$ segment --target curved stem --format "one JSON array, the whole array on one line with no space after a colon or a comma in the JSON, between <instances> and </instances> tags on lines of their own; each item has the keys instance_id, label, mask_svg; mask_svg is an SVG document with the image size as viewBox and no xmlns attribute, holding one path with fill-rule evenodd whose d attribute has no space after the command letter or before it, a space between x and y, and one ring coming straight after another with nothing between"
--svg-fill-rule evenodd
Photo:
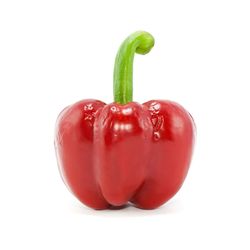
<instances>
[{"instance_id":1,"label":"curved stem","mask_svg":"<svg viewBox=\"0 0 250 250\"><path fill-rule=\"evenodd\" d=\"M128 37L121 45L118 51L115 62L113 80L113 87L114 101L121 104L125 104L132 101L133 93L133 61L135 53L142 54L147 54L151 49L154 45L154 39L152 35L147 32L143 31L137 31Z\"/></svg>"}]
</instances>

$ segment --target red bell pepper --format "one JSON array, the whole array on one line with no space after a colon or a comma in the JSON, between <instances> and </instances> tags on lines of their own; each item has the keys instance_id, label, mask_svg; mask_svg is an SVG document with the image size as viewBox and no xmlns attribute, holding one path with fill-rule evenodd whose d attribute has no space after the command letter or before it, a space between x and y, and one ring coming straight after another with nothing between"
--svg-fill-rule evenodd
<instances>
[{"instance_id":1,"label":"red bell pepper","mask_svg":"<svg viewBox=\"0 0 250 250\"><path fill-rule=\"evenodd\" d=\"M132 74L133 58L135 53L144 54L148 53L154 45L154 39L148 32L136 32L127 38L120 47L116 59L114 71L114 103L106 104L97 100L82 100L64 109L60 114L57 121L56 130L55 145L59 168L64 181L67 186L81 202L95 209L106 209L115 206L121 206L129 202L140 208L147 209L152 209L161 205L171 198L180 188L187 174L193 150L195 129L193 120L189 113L181 106L175 102L160 100L154 100L141 104L132 101Z\"/></svg>"}]
</instances>

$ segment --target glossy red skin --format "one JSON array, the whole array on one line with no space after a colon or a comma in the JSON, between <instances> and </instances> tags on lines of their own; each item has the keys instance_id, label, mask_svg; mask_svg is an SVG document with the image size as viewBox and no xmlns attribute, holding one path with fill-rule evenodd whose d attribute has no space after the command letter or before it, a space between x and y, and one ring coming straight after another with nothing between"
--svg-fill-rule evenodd
<instances>
[{"instance_id":1,"label":"glossy red skin","mask_svg":"<svg viewBox=\"0 0 250 250\"><path fill-rule=\"evenodd\" d=\"M55 144L59 168L65 183L78 199L86 205L95 209L106 209L112 206L121 206L129 202L140 208L151 209L158 207L174 196L181 186L187 174L191 159L194 144L195 128L193 120L189 113L182 107L175 102L154 100L143 104L132 102L125 105L114 103L108 104L95 100L83 100L63 110L57 119Z\"/></svg>"}]
</instances>

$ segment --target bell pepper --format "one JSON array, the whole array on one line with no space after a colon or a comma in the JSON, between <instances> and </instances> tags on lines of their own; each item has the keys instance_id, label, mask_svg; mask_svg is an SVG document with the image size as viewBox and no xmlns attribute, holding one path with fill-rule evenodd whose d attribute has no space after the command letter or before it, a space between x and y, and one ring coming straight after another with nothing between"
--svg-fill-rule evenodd
<instances>
[{"instance_id":1,"label":"bell pepper","mask_svg":"<svg viewBox=\"0 0 250 250\"><path fill-rule=\"evenodd\" d=\"M65 108L58 117L56 125L55 148L60 172L65 184L82 203L94 209L106 209L123 205L129 203L139 208L146 209L152 209L158 207L173 197L180 188L187 174L189 167L193 150L195 134L195 126L191 115L180 105L174 102L165 100L152 100L142 104L132 101L132 90L133 64L134 54L147 54L154 45L154 39L151 34L143 31L138 31L129 36L121 45L116 56L114 71L114 102L109 104L97 100L89 99L80 101Z\"/></svg>"}]
</instances>

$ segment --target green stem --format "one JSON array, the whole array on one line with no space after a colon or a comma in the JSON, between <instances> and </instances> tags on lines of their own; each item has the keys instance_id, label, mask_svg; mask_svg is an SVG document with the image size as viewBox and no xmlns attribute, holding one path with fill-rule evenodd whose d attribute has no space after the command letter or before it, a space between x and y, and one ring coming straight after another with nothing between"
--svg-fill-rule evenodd
<instances>
[{"instance_id":1,"label":"green stem","mask_svg":"<svg viewBox=\"0 0 250 250\"><path fill-rule=\"evenodd\" d=\"M137 31L131 35L123 42L118 51L115 62L114 70L113 83L113 87L114 101L121 104L125 104L132 101L133 95L133 66L134 54L136 53L144 55L148 53L154 45L154 39L152 35L144 31Z\"/></svg>"}]
</instances>

